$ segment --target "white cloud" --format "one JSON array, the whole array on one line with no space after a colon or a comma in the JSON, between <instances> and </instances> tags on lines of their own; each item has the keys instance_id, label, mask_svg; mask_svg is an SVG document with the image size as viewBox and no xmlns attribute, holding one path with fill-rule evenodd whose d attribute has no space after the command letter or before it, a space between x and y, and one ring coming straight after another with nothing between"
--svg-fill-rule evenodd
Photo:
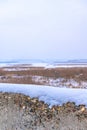
<instances>
[{"instance_id":1,"label":"white cloud","mask_svg":"<svg viewBox=\"0 0 87 130\"><path fill-rule=\"evenodd\" d=\"M19 16L24 17L24 15L35 16L48 16L46 15L53 16L58 16L60 17L62 15L67 15L71 13L72 14L80 14L80 15L85 13L86 12L87 14L87 10L79 1L75 0L65 0L67 1L63 0L59 1L60 0L53 2L55 1L50 0L52 1L46 0L36 0L38 1L34 0L30 1L31 0L8 0L8 2L0 5L0 16L3 15L3 17L7 17L5 16L10 17L8 16L13 17L17 16L16 17L18 16L16 15L21 15Z\"/></svg>"},{"instance_id":2,"label":"white cloud","mask_svg":"<svg viewBox=\"0 0 87 130\"><path fill-rule=\"evenodd\" d=\"M71 46L74 51L73 45L79 45L79 43L82 49L83 39L85 39L83 44L86 44L87 38L86 40L87 20L87 4L83 3L82 0L54 0L56 1L50 0L9 0L0 4L0 34L1 38L0 39L0 43L4 43L2 44L3 48L5 47L3 45L7 44L6 46L10 46L12 44L14 45L14 49L18 44L18 46L22 44L23 48L24 48L28 51L28 45L30 48L31 55L33 50L34 53L36 48L34 50L33 47L35 45L41 48L39 50L37 49L36 53L38 53L38 55L44 55L44 51L45 51L47 56L48 49L49 50L48 57L53 55L57 55L57 50L59 50L59 54L61 54L62 47L64 46L63 51L67 52L67 56L70 49ZM23 46L25 46L26 43L27 48ZM41 45L44 44L44 47ZM53 47L56 46L56 48ZM76 49L77 50L78 46Z\"/></svg>"}]
</instances>

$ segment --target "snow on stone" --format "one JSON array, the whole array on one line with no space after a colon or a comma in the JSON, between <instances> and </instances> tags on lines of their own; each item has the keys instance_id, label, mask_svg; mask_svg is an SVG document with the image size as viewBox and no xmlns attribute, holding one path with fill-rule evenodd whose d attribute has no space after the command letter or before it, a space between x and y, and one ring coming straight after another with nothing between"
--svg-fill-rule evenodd
<instances>
[{"instance_id":1,"label":"snow on stone","mask_svg":"<svg viewBox=\"0 0 87 130\"><path fill-rule=\"evenodd\" d=\"M31 85L15 84L2 84L1 82L0 87L0 91L3 92L8 92L21 93L27 95L29 95L31 97L38 97L40 101L41 100L44 101L46 103L51 107L53 105L62 105L62 104L67 102L69 101L74 102L78 105L81 104L85 104L87 108L87 89L77 89L63 88L51 87L47 86L35 85Z\"/></svg>"}]
</instances>

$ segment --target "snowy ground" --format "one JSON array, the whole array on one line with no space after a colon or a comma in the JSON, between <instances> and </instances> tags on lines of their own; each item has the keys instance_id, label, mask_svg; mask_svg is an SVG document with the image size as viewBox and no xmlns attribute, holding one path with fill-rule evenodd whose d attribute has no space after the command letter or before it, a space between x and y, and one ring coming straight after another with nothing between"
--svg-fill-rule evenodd
<instances>
[{"instance_id":1,"label":"snowy ground","mask_svg":"<svg viewBox=\"0 0 87 130\"><path fill-rule=\"evenodd\" d=\"M23 85L17 84L2 84L1 82L0 87L0 91L3 92L8 92L21 93L27 95L29 95L31 97L38 97L39 99L40 100L41 100L50 105L50 107L53 105L62 105L62 104L67 102L69 101L74 102L78 105L81 104L85 104L87 108L87 89L77 89L61 88L51 87L47 86L35 85L25 85L21 84Z\"/></svg>"},{"instance_id":2,"label":"snowy ground","mask_svg":"<svg viewBox=\"0 0 87 130\"><path fill-rule=\"evenodd\" d=\"M0 64L0 67L5 67L5 69L3 70L10 71L18 71L25 70L29 70L29 67L42 67L46 69L59 68L77 68L75 67L79 68L77 67L83 67L81 68L87 67L87 65L55 65L54 67L54 65L40 64L24 65L24 66L20 68L21 64L20 64L19 68L16 68L17 65L11 65L13 66L7 65L3 65L1 66ZM6 69L6 67L7 67L7 68ZM11 69L11 67L12 67L12 68ZM25 67L27 68L24 68Z\"/></svg>"},{"instance_id":3,"label":"snowy ground","mask_svg":"<svg viewBox=\"0 0 87 130\"><path fill-rule=\"evenodd\" d=\"M33 82L34 81L37 83L39 83L43 84L44 82L44 85L52 86L57 87L61 87L64 88L62 87L75 88L83 88L87 89L87 81L77 81L73 79L57 78L57 79L43 76L31 76Z\"/></svg>"},{"instance_id":4,"label":"snowy ground","mask_svg":"<svg viewBox=\"0 0 87 130\"><path fill-rule=\"evenodd\" d=\"M14 71L18 70L16 71L21 71L21 68L23 70L25 66L28 70L29 67L43 67L47 69L48 67L49 69L56 68L74 68L78 67L76 68L80 67L84 68L82 67L87 67L87 63L76 63L78 64L74 63L62 63L54 64L45 62L47 63L31 63L25 62L27 63L22 62L24 63L0 63L0 67L5 67L5 70L10 71L14 70ZM19 68L14 68L18 66L19 66ZM11 67L13 68L8 68ZM7 70L6 68L7 66Z\"/></svg>"}]
</instances>

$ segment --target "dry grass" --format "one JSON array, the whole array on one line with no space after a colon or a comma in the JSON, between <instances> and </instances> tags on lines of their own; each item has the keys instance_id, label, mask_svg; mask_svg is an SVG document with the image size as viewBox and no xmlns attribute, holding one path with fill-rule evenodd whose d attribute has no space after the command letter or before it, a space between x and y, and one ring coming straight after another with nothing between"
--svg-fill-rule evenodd
<instances>
[{"instance_id":1,"label":"dry grass","mask_svg":"<svg viewBox=\"0 0 87 130\"><path fill-rule=\"evenodd\" d=\"M87 70L86 66L85 68L80 67L82 68L60 68L46 69L42 67L37 67L39 68L35 67L32 67L28 68L28 70L14 71L8 71L1 68L0 71L0 75L1 77L0 82L5 82L20 83L26 83L24 84L28 83L33 84L37 84L33 81L32 80L31 76L41 76L53 78L55 79L60 78L65 78L66 80L69 79L73 79L77 81L87 81ZM19 77L22 76L24 77L22 78L14 78L11 76L15 76L15 75ZM39 84L41 83L36 83Z\"/></svg>"}]
</instances>

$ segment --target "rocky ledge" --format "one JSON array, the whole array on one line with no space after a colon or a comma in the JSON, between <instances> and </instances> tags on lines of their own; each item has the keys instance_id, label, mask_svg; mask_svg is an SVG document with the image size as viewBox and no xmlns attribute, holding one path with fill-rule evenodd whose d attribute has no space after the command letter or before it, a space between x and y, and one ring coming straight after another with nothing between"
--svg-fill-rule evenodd
<instances>
[{"instance_id":1,"label":"rocky ledge","mask_svg":"<svg viewBox=\"0 0 87 130\"><path fill-rule=\"evenodd\" d=\"M0 93L0 130L87 130L87 109L84 105L80 105L78 106L73 102L66 102L68 103L61 105L63 106L53 106L52 108L48 108L50 107L42 101L40 101L36 98L31 98L28 96L22 95L22 94L4 93Z\"/></svg>"}]
</instances>

